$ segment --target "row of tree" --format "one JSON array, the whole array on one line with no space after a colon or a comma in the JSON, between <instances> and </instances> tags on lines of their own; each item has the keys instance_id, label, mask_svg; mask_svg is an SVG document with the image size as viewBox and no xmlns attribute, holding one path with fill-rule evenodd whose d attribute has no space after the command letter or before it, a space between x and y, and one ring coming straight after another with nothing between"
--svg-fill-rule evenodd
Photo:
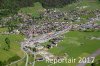
<instances>
[{"instance_id":1,"label":"row of tree","mask_svg":"<svg viewBox=\"0 0 100 66\"><path fill-rule=\"evenodd\" d=\"M44 7L61 7L67 4L74 3L72 2L81 1L79 0L0 0L0 15L6 15L10 13L16 13L20 8L25 7L33 6L35 2L40 2L43 6ZM97 0L99 1L100 1L100 0ZM4 10L1 10L2 9Z\"/></svg>"},{"instance_id":2,"label":"row of tree","mask_svg":"<svg viewBox=\"0 0 100 66\"><path fill-rule=\"evenodd\" d=\"M0 0L0 15L5 15L15 13L13 14L17 13L17 12L20 8L25 7L34 6L35 1L36 2L40 2L44 7L60 7L67 4L77 1L78 0Z\"/></svg>"},{"instance_id":3,"label":"row of tree","mask_svg":"<svg viewBox=\"0 0 100 66\"><path fill-rule=\"evenodd\" d=\"M15 13L13 14L17 13L18 10L23 7L32 6L34 2L33 1L35 0L0 0L0 15L4 16L10 14L11 14Z\"/></svg>"},{"instance_id":4,"label":"row of tree","mask_svg":"<svg viewBox=\"0 0 100 66\"><path fill-rule=\"evenodd\" d=\"M70 3L78 1L79 0L35 0L38 2L42 3L43 7L61 7L67 4L71 4Z\"/></svg>"},{"instance_id":5,"label":"row of tree","mask_svg":"<svg viewBox=\"0 0 100 66\"><path fill-rule=\"evenodd\" d=\"M19 60L21 58L17 55L14 56L10 58L6 61L0 61L0 66L4 66L8 65L13 62Z\"/></svg>"},{"instance_id":6,"label":"row of tree","mask_svg":"<svg viewBox=\"0 0 100 66\"><path fill-rule=\"evenodd\" d=\"M33 6L33 5L35 2L39 2L43 5L51 7L61 6L67 4L77 1L79 0L0 0L0 8L9 9L14 9L22 7Z\"/></svg>"},{"instance_id":7,"label":"row of tree","mask_svg":"<svg viewBox=\"0 0 100 66\"><path fill-rule=\"evenodd\" d=\"M5 43L6 43L3 49L7 51L10 49L10 39L9 38L5 38Z\"/></svg>"}]
</instances>

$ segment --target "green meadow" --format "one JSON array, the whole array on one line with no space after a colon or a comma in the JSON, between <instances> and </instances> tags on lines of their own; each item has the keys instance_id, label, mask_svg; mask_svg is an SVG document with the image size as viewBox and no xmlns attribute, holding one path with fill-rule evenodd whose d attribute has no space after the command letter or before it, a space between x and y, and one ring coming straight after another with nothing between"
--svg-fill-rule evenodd
<instances>
[{"instance_id":1,"label":"green meadow","mask_svg":"<svg viewBox=\"0 0 100 66\"><path fill-rule=\"evenodd\" d=\"M92 36L96 37L100 36L100 32L84 32L74 31L70 31L70 32L65 34L64 36L65 36L63 40L64 41L59 42L57 47L52 47L54 48L49 49L49 52L55 55L56 56L64 56L65 53L67 53L69 57L69 58L73 58L72 57L78 60L75 61L77 62L75 63L63 63L51 64L51 66L76 66L78 64L79 58L80 57L86 57L93 53L94 52L98 49L100 48L100 43L99 45L100 41L100 40L91 40L91 37L94 37ZM41 66L43 66L47 64L50 65L50 64L45 62L45 61L41 62L36 62L36 66L40 66L38 65L41 64Z\"/></svg>"},{"instance_id":2,"label":"green meadow","mask_svg":"<svg viewBox=\"0 0 100 66\"><path fill-rule=\"evenodd\" d=\"M13 35L0 35L0 61L7 61L7 60L15 55L18 55L19 57L23 57L23 53L20 48L19 41L20 43L23 39L25 37L21 35L17 35L11 34ZM7 46L5 42L5 38L9 38L10 42L10 49L7 51L2 49Z\"/></svg>"},{"instance_id":3,"label":"green meadow","mask_svg":"<svg viewBox=\"0 0 100 66\"><path fill-rule=\"evenodd\" d=\"M32 6L34 7L28 7L22 8L18 11L20 12L28 14L32 14L33 17L39 17L42 12L44 12L44 8L42 6L39 2L37 2Z\"/></svg>"}]
</instances>

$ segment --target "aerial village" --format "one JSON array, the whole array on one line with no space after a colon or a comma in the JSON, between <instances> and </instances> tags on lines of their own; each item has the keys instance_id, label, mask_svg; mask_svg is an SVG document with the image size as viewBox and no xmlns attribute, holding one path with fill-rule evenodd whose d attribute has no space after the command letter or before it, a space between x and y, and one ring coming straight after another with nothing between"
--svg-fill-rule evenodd
<instances>
[{"instance_id":1,"label":"aerial village","mask_svg":"<svg viewBox=\"0 0 100 66\"><path fill-rule=\"evenodd\" d=\"M68 54L66 52L65 55L61 56L57 56L47 51L50 49L58 46L59 42L63 41L64 37L65 37L64 34L68 32L73 31L87 32L89 31L91 32L98 31L99 33L100 29L100 24L96 23L99 22L100 22L100 11L99 9L93 10L83 10L89 6L83 6L81 7L76 7L77 10L61 11L60 10L55 8L51 9L44 9L44 13L41 13L39 18L32 17L32 15L30 13L26 14L22 12L19 12L19 13L12 16L5 17L0 20L1 24L0 23L0 27L5 27L7 26L9 30L10 31L0 32L0 34L5 35L3 34L11 35L9 34L14 34L16 35L21 34L25 36L24 40L21 42L20 43L21 50L25 52L25 53L30 55L34 55L34 60L40 62L40 61L56 59L61 59L66 58L64 57ZM89 39L94 40L92 39L100 40L100 37L90 37ZM50 42L46 45L43 45L45 44L42 44L46 42ZM86 15L91 17L82 18L85 16L86 16ZM14 22L15 21L19 23L12 23L10 22ZM32 62L28 62L28 64L32 64ZM82 43L81 45L83 45Z\"/></svg>"}]
</instances>

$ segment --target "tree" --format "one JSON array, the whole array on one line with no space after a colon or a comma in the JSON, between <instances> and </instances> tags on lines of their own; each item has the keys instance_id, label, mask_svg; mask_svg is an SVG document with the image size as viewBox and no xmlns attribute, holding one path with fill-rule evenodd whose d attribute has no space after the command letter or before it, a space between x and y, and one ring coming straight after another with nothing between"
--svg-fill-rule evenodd
<instances>
[{"instance_id":1,"label":"tree","mask_svg":"<svg viewBox=\"0 0 100 66\"><path fill-rule=\"evenodd\" d=\"M21 23L16 19L17 20L12 20L7 22L6 25L8 29L9 32L13 31L14 29L18 28L18 24Z\"/></svg>"},{"instance_id":2,"label":"tree","mask_svg":"<svg viewBox=\"0 0 100 66\"><path fill-rule=\"evenodd\" d=\"M7 63L10 64L12 62L19 60L21 58L17 55L14 56L8 59Z\"/></svg>"},{"instance_id":3,"label":"tree","mask_svg":"<svg viewBox=\"0 0 100 66\"><path fill-rule=\"evenodd\" d=\"M32 52L36 52L36 48L31 49L34 51Z\"/></svg>"},{"instance_id":4,"label":"tree","mask_svg":"<svg viewBox=\"0 0 100 66\"><path fill-rule=\"evenodd\" d=\"M73 2L76 2L78 0L0 0L0 10L3 9L5 10L1 12L0 11L0 15L3 16L12 15L17 13L19 9L25 7L29 7L34 6L35 1L36 2L40 2L43 6L44 7L48 7L46 8L53 7L61 7L67 4L69 4Z\"/></svg>"},{"instance_id":5,"label":"tree","mask_svg":"<svg viewBox=\"0 0 100 66\"><path fill-rule=\"evenodd\" d=\"M61 7L67 4L69 4L78 0L34 0L41 3L43 3L41 4L45 7Z\"/></svg>"},{"instance_id":6,"label":"tree","mask_svg":"<svg viewBox=\"0 0 100 66\"><path fill-rule=\"evenodd\" d=\"M0 14L3 15L6 13L8 13L5 15L13 14L17 13L17 12L20 8L29 6L33 6L34 0L0 0L0 9L7 9L5 11L7 12Z\"/></svg>"},{"instance_id":7,"label":"tree","mask_svg":"<svg viewBox=\"0 0 100 66\"><path fill-rule=\"evenodd\" d=\"M0 62L0 66L3 66L3 62L1 60Z\"/></svg>"},{"instance_id":8,"label":"tree","mask_svg":"<svg viewBox=\"0 0 100 66\"><path fill-rule=\"evenodd\" d=\"M95 66L95 63L92 63L91 66Z\"/></svg>"},{"instance_id":9,"label":"tree","mask_svg":"<svg viewBox=\"0 0 100 66\"><path fill-rule=\"evenodd\" d=\"M10 49L10 42L9 38L5 38L5 42L7 45L8 49Z\"/></svg>"},{"instance_id":10,"label":"tree","mask_svg":"<svg viewBox=\"0 0 100 66\"><path fill-rule=\"evenodd\" d=\"M6 61L2 61L4 62L0 61L0 66L5 66L6 65Z\"/></svg>"}]
</instances>

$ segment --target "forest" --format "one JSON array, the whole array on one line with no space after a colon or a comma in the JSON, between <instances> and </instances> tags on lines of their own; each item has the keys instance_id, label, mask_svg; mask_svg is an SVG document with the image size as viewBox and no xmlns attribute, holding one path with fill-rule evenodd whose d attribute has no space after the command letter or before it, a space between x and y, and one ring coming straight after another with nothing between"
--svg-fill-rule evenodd
<instances>
[{"instance_id":1,"label":"forest","mask_svg":"<svg viewBox=\"0 0 100 66\"><path fill-rule=\"evenodd\" d=\"M57 7L62 7L67 4L69 4L78 0L0 0L0 16L4 16L9 14L13 14L14 12L14 14L18 12L17 11L21 8L26 7L34 6L35 1L36 2L40 2L44 8Z\"/></svg>"}]
</instances>

